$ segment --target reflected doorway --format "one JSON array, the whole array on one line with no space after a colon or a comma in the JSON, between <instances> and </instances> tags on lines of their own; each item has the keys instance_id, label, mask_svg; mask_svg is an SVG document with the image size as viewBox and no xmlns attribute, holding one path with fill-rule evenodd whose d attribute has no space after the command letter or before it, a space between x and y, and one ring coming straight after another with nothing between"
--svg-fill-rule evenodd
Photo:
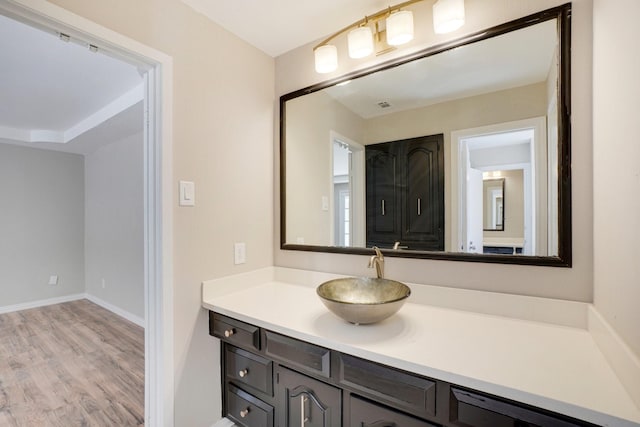
<instances>
[{"instance_id":1,"label":"reflected doorway","mask_svg":"<svg viewBox=\"0 0 640 427\"><path fill-rule=\"evenodd\" d=\"M332 242L334 246L352 247L364 245L365 226L364 209L364 146L332 131L331 136L332 162L332 180L331 184L332 196Z\"/></svg>"},{"instance_id":2,"label":"reflected doorway","mask_svg":"<svg viewBox=\"0 0 640 427\"><path fill-rule=\"evenodd\" d=\"M459 156L460 168L458 195L458 211L459 231L457 244L462 252L525 255L546 255L547 245L547 194L548 189L546 168L547 164L546 133L540 119L531 119L529 127L525 123L496 125L488 132L480 130L466 132L457 139L458 152L453 154ZM499 198L496 192L486 194L487 182L501 181L502 194ZM487 226L487 216L492 216L491 227ZM493 201L496 206L488 205Z\"/></svg>"}]
</instances>

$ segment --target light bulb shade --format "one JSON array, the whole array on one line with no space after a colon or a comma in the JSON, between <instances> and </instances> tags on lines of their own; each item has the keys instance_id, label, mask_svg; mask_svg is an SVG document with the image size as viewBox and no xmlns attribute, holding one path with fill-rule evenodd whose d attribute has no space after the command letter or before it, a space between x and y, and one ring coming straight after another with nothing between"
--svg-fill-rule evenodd
<instances>
[{"instance_id":1,"label":"light bulb shade","mask_svg":"<svg viewBox=\"0 0 640 427\"><path fill-rule=\"evenodd\" d=\"M387 43L392 46L399 46L412 40L414 35L413 14L411 11L399 11L390 15L386 20L386 33Z\"/></svg>"},{"instance_id":2,"label":"light bulb shade","mask_svg":"<svg viewBox=\"0 0 640 427\"><path fill-rule=\"evenodd\" d=\"M369 26L365 26L356 28L348 33L348 46L349 56L354 59L362 58L370 55L373 51L374 46L373 43L373 35Z\"/></svg>"},{"instance_id":3,"label":"light bulb shade","mask_svg":"<svg viewBox=\"0 0 640 427\"><path fill-rule=\"evenodd\" d=\"M464 0L438 0L433 6L433 20L435 33L441 34L454 31L464 25L465 19Z\"/></svg>"},{"instance_id":4,"label":"light bulb shade","mask_svg":"<svg viewBox=\"0 0 640 427\"><path fill-rule=\"evenodd\" d=\"M332 45L324 45L315 49L314 53L315 57L315 66L316 72L323 74L332 72L336 70L338 65L338 61L337 50L336 46Z\"/></svg>"}]
</instances>

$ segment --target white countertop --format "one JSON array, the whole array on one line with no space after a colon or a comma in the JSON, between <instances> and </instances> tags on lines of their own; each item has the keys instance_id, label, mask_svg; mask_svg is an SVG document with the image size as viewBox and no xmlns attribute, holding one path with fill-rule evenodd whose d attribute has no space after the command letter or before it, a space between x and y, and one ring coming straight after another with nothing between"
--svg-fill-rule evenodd
<instances>
[{"instance_id":1,"label":"white countertop","mask_svg":"<svg viewBox=\"0 0 640 427\"><path fill-rule=\"evenodd\" d=\"M426 376L501 396L602 425L615 426L640 426L640 411L622 385L586 328L565 325L581 321L569 321L562 325L550 323L546 317L539 321L478 312L487 310L466 311L449 307L424 304L425 294L424 285L409 285L418 292L418 297L412 296L398 313L385 321L372 325L352 325L330 313L315 294L315 285L336 275L277 268L270 268L253 273L203 282L203 307L271 330L319 345ZM567 302L567 307L577 313L590 305ZM514 297L514 304L527 305L527 297ZM545 304L543 299L531 298L530 304ZM456 300L466 291L454 290ZM564 308L550 305L550 311ZM506 303L502 294L500 304Z\"/></svg>"}]
</instances>

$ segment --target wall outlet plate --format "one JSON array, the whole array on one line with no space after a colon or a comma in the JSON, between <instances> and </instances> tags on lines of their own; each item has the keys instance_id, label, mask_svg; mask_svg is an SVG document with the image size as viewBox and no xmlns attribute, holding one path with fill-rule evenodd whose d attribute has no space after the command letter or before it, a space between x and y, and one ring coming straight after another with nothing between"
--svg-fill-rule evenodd
<instances>
[{"instance_id":1,"label":"wall outlet plate","mask_svg":"<svg viewBox=\"0 0 640 427\"><path fill-rule=\"evenodd\" d=\"M49 279L48 285L57 285L58 283L58 276L56 275L51 275Z\"/></svg>"},{"instance_id":2,"label":"wall outlet plate","mask_svg":"<svg viewBox=\"0 0 640 427\"><path fill-rule=\"evenodd\" d=\"M246 263L246 244L243 242L239 243L235 243L234 246L234 264L237 265Z\"/></svg>"}]
</instances>

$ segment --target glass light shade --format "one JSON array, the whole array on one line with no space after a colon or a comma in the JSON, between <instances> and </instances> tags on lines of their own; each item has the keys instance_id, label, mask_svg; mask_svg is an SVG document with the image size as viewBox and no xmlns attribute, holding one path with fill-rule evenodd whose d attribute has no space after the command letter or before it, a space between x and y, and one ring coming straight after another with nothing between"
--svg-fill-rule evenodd
<instances>
[{"instance_id":1,"label":"glass light shade","mask_svg":"<svg viewBox=\"0 0 640 427\"><path fill-rule=\"evenodd\" d=\"M348 44L349 56L354 59L362 58L371 54L374 48L373 41L373 36L370 27L366 26L360 27L353 30L348 33Z\"/></svg>"},{"instance_id":2,"label":"glass light shade","mask_svg":"<svg viewBox=\"0 0 640 427\"><path fill-rule=\"evenodd\" d=\"M336 46L332 45L324 45L315 49L314 53L315 57L315 66L316 72L323 74L332 72L336 70L338 65L338 61L337 50Z\"/></svg>"},{"instance_id":3,"label":"glass light shade","mask_svg":"<svg viewBox=\"0 0 640 427\"><path fill-rule=\"evenodd\" d=\"M438 0L433 6L433 17L434 29L436 33L441 34L454 31L461 27L465 22L464 0Z\"/></svg>"},{"instance_id":4,"label":"glass light shade","mask_svg":"<svg viewBox=\"0 0 640 427\"><path fill-rule=\"evenodd\" d=\"M386 20L386 33L387 43L392 46L402 45L412 40L414 35L413 14L411 11L399 11L390 15Z\"/></svg>"}]
</instances>

